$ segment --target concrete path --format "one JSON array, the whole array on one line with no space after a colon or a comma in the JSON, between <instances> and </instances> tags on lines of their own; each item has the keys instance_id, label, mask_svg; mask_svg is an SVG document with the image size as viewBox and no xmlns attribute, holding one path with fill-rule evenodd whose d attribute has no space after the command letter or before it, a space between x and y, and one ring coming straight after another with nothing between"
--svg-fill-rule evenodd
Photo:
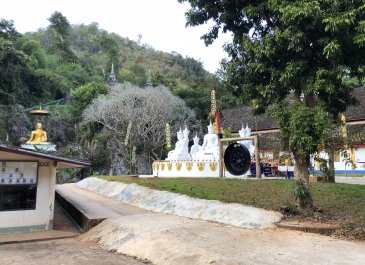
<instances>
[{"instance_id":1,"label":"concrete path","mask_svg":"<svg viewBox=\"0 0 365 265\"><path fill-rule=\"evenodd\" d=\"M80 239L84 242L98 242L103 248L130 256L135 256L150 261L154 264L281 264L350 264L364 264L365 258L365 243L340 240L321 235L275 228L263 230L244 229L222 224L159 213L154 213L133 207L104 196L79 188L74 185L64 185L81 203L90 210L94 209L96 213L103 208L102 213L109 212L111 217L82 235Z\"/></svg>"},{"instance_id":2,"label":"concrete path","mask_svg":"<svg viewBox=\"0 0 365 265\"><path fill-rule=\"evenodd\" d=\"M9 244L27 242L42 241L56 239L61 239L75 237L79 235L79 233L70 232L64 231L52 230L49 230L45 231L39 231L22 233L4 234L0 234L0 245L3 244Z\"/></svg>"},{"instance_id":3,"label":"concrete path","mask_svg":"<svg viewBox=\"0 0 365 265\"><path fill-rule=\"evenodd\" d=\"M336 183L341 183L354 184L365 185L365 176L361 177L348 177L340 176L336 176L335 179Z\"/></svg>"},{"instance_id":4,"label":"concrete path","mask_svg":"<svg viewBox=\"0 0 365 265\"><path fill-rule=\"evenodd\" d=\"M108 252L102 249L93 242L81 242L76 238L70 238L66 239L51 240L34 242L0 245L0 264L5 265L135 265L152 264L147 261L141 261L134 258L115 253Z\"/></svg>"}]
</instances>

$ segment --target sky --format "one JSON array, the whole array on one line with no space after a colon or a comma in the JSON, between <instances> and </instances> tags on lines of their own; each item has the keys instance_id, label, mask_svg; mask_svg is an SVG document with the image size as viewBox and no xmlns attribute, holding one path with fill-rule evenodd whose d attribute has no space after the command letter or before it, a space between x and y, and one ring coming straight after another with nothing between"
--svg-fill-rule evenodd
<instances>
[{"instance_id":1,"label":"sky","mask_svg":"<svg viewBox=\"0 0 365 265\"><path fill-rule=\"evenodd\" d=\"M137 40L139 33L142 37L141 42L150 45L156 50L167 52L176 52L195 59L202 62L206 70L213 73L218 69L220 60L227 56L222 47L223 44L229 41L230 37L228 34L223 35L211 45L206 47L200 36L207 32L210 26L206 25L197 27L185 27L186 21L184 13L190 8L188 3L181 4L174 0L104 0L100 1L92 0L3 0L1 4L0 17L7 20L13 20L16 30L21 33L36 31L40 28L46 28L49 24L48 18L56 11L61 12L68 20L72 24L89 24L92 22L98 22L100 28L117 34L122 37L126 37L132 40Z\"/></svg>"}]
</instances>

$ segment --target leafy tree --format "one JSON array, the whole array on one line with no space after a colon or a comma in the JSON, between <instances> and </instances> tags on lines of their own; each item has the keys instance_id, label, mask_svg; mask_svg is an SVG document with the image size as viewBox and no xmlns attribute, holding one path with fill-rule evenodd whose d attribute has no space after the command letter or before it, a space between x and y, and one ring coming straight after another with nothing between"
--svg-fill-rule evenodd
<instances>
[{"instance_id":1,"label":"leafy tree","mask_svg":"<svg viewBox=\"0 0 365 265\"><path fill-rule=\"evenodd\" d=\"M78 63L65 63L63 64L58 65L58 67L53 72L63 77L66 84L66 91L63 93L67 93L70 89L92 81L93 77L89 76L84 68Z\"/></svg>"},{"instance_id":2,"label":"leafy tree","mask_svg":"<svg viewBox=\"0 0 365 265\"><path fill-rule=\"evenodd\" d=\"M16 49L12 41L0 38L0 84L1 104L8 104L22 102L27 96L27 90L23 83L23 76L27 68L27 59L24 53Z\"/></svg>"},{"instance_id":3,"label":"leafy tree","mask_svg":"<svg viewBox=\"0 0 365 265\"><path fill-rule=\"evenodd\" d=\"M331 129L332 121L338 120L338 114L346 110L347 106L355 102L350 93L353 88L345 80L350 77L362 78L365 59L365 8L364 1L340 0L330 1L326 0L282 1L239 1L225 0L213 1L177 0L181 2L190 2L191 8L186 14L188 26L200 25L212 20L214 24L208 33L202 36L207 45L211 43L217 38L220 30L233 33L232 43L225 48L231 57L224 65L226 82L236 94L250 100L257 113L263 112L273 105L273 115L278 122L283 138L293 153L295 160L295 172L297 197L301 207L311 210L313 205L308 186L308 178L309 156L315 151Z\"/></svg>"},{"instance_id":4,"label":"leafy tree","mask_svg":"<svg viewBox=\"0 0 365 265\"><path fill-rule=\"evenodd\" d=\"M50 24L49 28L54 30L55 34L54 38L55 37L53 49L54 53L58 55L61 61L69 63L72 62L77 62L77 57L74 53L70 48L70 44L69 40L70 32L71 27L66 17L63 16L62 13L55 11L48 20L52 23Z\"/></svg>"},{"instance_id":5,"label":"leafy tree","mask_svg":"<svg viewBox=\"0 0 365 265\"><path fill-rule=\"evenodd\" d=\"M9 40L15 41L20 35L15 29L13 21L9 21L4 19L0 19L0 38L3 38Z\"/></svg>"},{"instance_id":6,"label":"leafy tree","mask_svg":"<svg viewBox=\"0 0 365 265\"><path fill-rule=\"evenodd\" d=\"M112 64L114 65L115 72L118 74L118 73L120 66L120 60L119 62L120 54L120 49L118 44L113 35L104 33L101 38L101 46L104 51L107 55L107 63L109 70Z\"/></svg>"},{"instance_id":7,"label":"leafy tree","mask_svg":"<svg viewBox=\"0 0 365 265\"><path fill-rule=\"evenodd\" d=\"M108 90L108 87L106 83L102 83L94 81L83 85L82 85L71 90L72 107L74 115L74 119L77 121L81 121L81 115L82 113L91 102L100 95L103 94L107 94Z\"/></svg>"},{"instance_id":8,"label":"leafy tree","mask_svg":"<svg viewBox=\"0 0 365 265\"><path fill-rule=\"evenodd\" d=\"M142 87L146 84L147 76L146 71L143 67L138 64L133 64L132 66L127 69L122 69L120 79L124 82L128 82L138 86Z\"/></svg>"},{"instance_id":9,"label":"leafy tree","mask_svg":"<svg viewBox=\"0 0 365 265\"><path fill-rule=\"evenodd\" d=\"M17 42L21 43L20 50L22 51L28 56L30 65L34 68L46 68L47 64L46 54L45 52L38 41L32 38L23 37L21 41Z\"/></svg>"}]
</instances>

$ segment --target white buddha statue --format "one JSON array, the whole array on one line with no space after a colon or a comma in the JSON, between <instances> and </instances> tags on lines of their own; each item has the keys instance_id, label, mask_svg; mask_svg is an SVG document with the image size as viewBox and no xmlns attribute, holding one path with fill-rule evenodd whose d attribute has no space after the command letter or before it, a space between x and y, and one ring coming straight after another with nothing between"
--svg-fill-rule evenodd
<instances>
[{"instance_id":1,"label":"white buddha statue","mask_svg":"<svg viewBox=\"0 0 365 265\"><path fill-rule=\"evenodd\" d=\"M202 145L201 150L196 153L196 159L201 161L204 160L218 160L219 158L219 140L218 136L214 133L214 128L211 122L207 127L208 127L208 133L204 136Z\"/></svg>"},{"instance_id":2,"label":"white buddha statue","mask_svg":"<svg viewBox=\"0 0 365 265\"><path fill-rule=\"evenodd\" d=\"M246 128L243 127L243 123L240 131L239 132L240 137L250 137L251 135L251 127L250 129L246 123ZM250 153L252 155L254 151L254 147L252 143L252 140L243 140L238 142L246 146Z\"/></svg>"},{"instance_id":3,"label":"white buddha statue","mask_svg":"<svg viewBox=\"0 0 365 265\"><path fill-rule=\"evenodd\" d=\"M188 144L189 140L188 138L189 130L185 127L184 131L181 130L181 127L180 129L177 133L177 137L178 141L175 144L175 149L169 152L168 157L164 160L191 160L190 153L189 155L188 148Z\"/></svg>"},{"instance_id":4,"label":"white buddha statue","mask_svg":"<svg viewBox=\"0 0 365 265\"><path fill-rule=\"evenodd\" d=\"M186 142L188 145L189 138L188 140L189 133L189 129L188 131L186 124L183 132L183 137L187 140Z\"/></svg>"},{"instance_id":5,"label":"white buddha statue","mask_svg":"<svg viewBox=\"0 0 365 265\"><path fill-rule=\"evenodd\" d=\"M191 147L190 151L190 155L193 160L197 159L196 158L196 154L201 150L202 146L200 145L199 144L199 140L200 140L198 136L197 138L197 134L193 139L194 143Z\"/></svg>"}]
</instances>

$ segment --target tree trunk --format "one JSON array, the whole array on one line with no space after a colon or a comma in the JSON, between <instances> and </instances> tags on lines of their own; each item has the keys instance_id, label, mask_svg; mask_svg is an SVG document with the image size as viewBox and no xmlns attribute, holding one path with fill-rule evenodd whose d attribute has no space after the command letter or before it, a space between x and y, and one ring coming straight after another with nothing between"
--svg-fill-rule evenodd
<instances>
[{"instance_id":1,"label":"tree trunk","mask_svg":"<svg viewBox=\"0 0 365 265\"><path fill-rule=\"evenodd\" d=\"M314 207L312 198L309 189L309 174L308 170L310 161L309 156L294 154L295 165L294 168L295 193L295 197L300 208L302 210L307 214L312 214Z\"/></svg>"},{"instance_id":2,"label":"tree trunk","mask_svg":"<svg viewBox=\"0 0 365 265\"><path fill-rule=\"evenodd\" d=\"M328 157L328 173L326 181L329 182L334 183L335 181L335 176L334 159L334 153L336 151L332 148L328 150L327 149Z\"/></svg>"},{"instance_id":3,"label":"tree trunk","mask_svg":"<svg viewBox=\"0 0 365 265\"><path fill-rule=\"evenodd\" d=\"M294 176L295 180L303 180L306 185L308 185L309 179L309 174L308 170L309 166L307 157L303 155L296 155L294 154L295 165L294 168Z\"/></svg>"}]
</instances>

